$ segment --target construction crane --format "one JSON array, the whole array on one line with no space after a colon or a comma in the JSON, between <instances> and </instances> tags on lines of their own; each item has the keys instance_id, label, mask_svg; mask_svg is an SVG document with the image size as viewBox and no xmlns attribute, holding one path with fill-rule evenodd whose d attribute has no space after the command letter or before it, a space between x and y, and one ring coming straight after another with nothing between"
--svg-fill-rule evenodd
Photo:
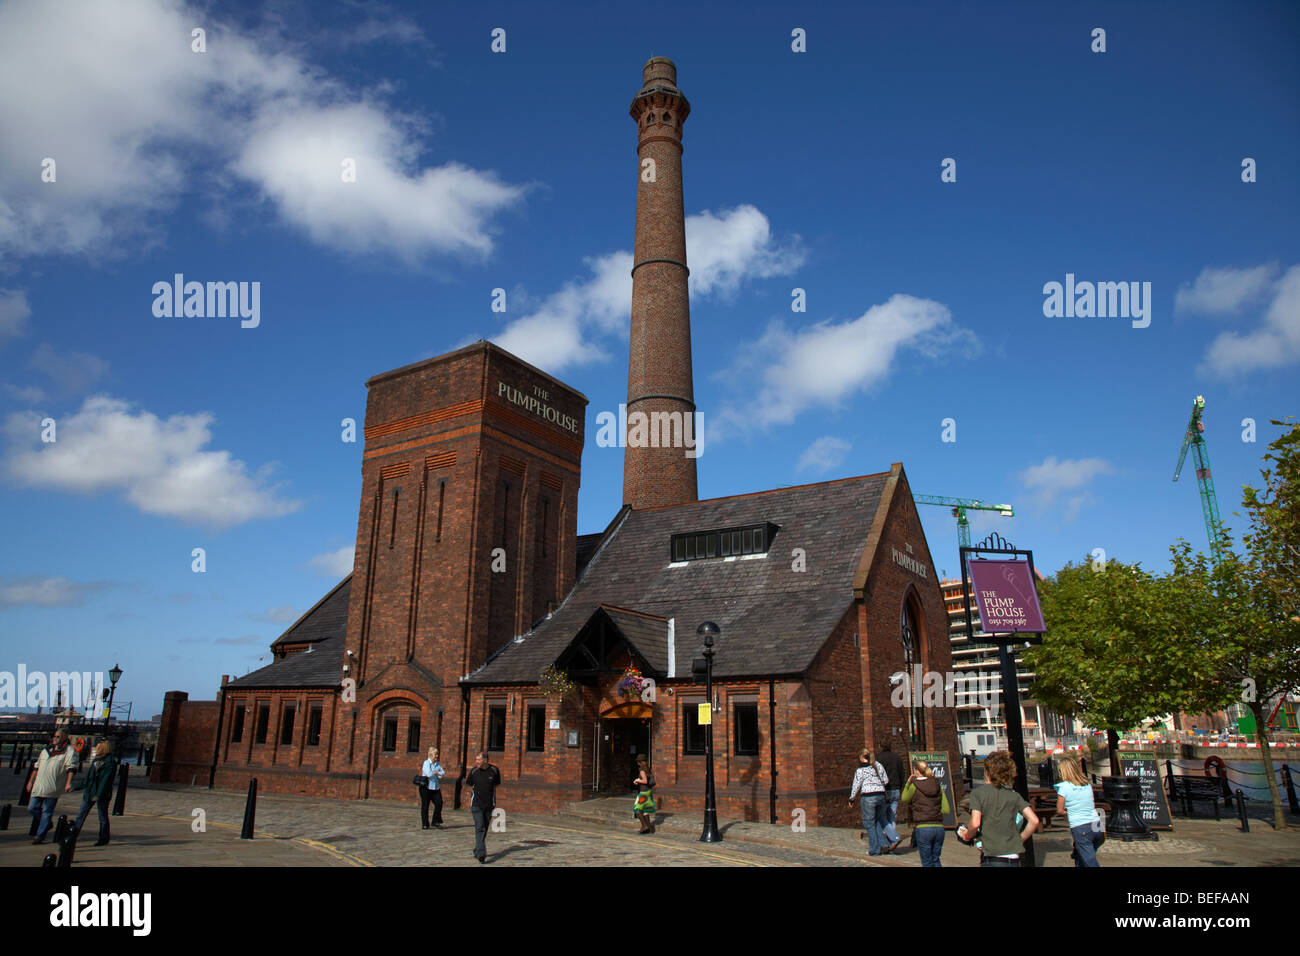
<instances>
[{"instance_id":1,"label":"construction crane","mask_svg":"<svg viewBox=\"0 0 1300 956\"><path fill-rule=\"evenodd\" d=\"M1216 493L1212 479L1202 417L1205 401L1199 394L1195 399L1173 479L1178 481L1189 447L1192 451L1196 467L1196 474L1206 528L1213 560L1217 563L1221 558L1221 547L1219 537L1221 525Z\"/></svg>"},{"instance_id":2,"label":"construction crane","mask_svg":"<svg viewBox=\"0 0 1300 956\"><path fill-rule=\"evenodd\" d=\"M953 515L957 518L959 541L960 546L967 547L971 546L970 527L966 512L970 510L997 511L1003 516L1014 517L1014 508L1008 504L989 504L977 499L971 499L924 495L914 495L914 501L923 504L950 507Z\"/></svg>"}]
</instances>

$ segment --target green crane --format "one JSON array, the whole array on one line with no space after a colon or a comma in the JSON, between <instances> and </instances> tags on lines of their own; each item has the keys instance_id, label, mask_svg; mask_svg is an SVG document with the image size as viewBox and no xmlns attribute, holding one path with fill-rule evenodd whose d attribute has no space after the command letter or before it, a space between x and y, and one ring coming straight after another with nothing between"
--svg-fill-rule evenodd
<instances>
[{"instance_id":1,"label":"green crane","mask_svg":"<svg viewBox=\"0 0 1300 956\"><path fill-rule=\"evenodd\" d=\"M977 499L971 499L924 495L914 495L914 501L924 504L951 507L953 515L957 518L960 547L969 547L971 543L969 522L966 514L967 510L998 511L1002 516L1014 517L1014 508L1008 504L989 504Z\"/></svg>"},{"instance_id":2,"label":"green crane","mask_svg":"<svg viewBox=\"0 0 1300 956\"><path fill-rule=\"evenodd\" d=\"M1192 451L1196 467L1196 474L1206 529L1213 560L1217 563L1222 558L1219 537L1221 525L1216 493L1212 479L1202 417L1205 401L1199 394L1195 399L1173 479L1178 481L1189 447Z\"/></svg>"}]
</instances>

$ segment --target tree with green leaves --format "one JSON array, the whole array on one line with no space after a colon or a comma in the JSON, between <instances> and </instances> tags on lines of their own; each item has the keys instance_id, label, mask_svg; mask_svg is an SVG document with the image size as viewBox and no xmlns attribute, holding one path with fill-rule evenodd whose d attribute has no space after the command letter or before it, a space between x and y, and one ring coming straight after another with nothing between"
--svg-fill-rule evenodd
<instances>
[{"instance_id":1,"label":"tree with green leaves","mask_svg":"<svg viewBox=\"0 0 1300 956\"><path fill-rule=\"evenodd\" d=\"M1300 687L1300 506L1300 425L1274 421L1288 429L1272 443L1264 460L1273 464L1262 471L1264 488L1243 488L1243 504L1252 526L1244 537L1245 555L1236 554L1226 530L1221 535L1220 559L1216 563L1183 541L1173 547L1173 570L1167 581L1168 600L1183 610L1175 625L1184 632L1184 638L1201 644L1215 674L1193 701L1208 711L1241 702L1253 715L1256 737L1273 804L1275 829L1287 827L1268 737L1268 720L1273 706Z\"/></svg>"},{"instance_id":2,"label":"tree with green leaves","mask_svg":"<svg viewBox=\"0 0 1300 956\"><path fill-rule=\"evenodd\" d=\"M1077 717L1090 727L1107 729L1112 773L1118 774L1118 732L1175 710L1188 698L1188 689L1213 678L1203 654L1170 626L1175 613L1165 601L1160 581L1137 565L1127 565L1113 559L1105 563L1086 560L1080 565L1068 564L1040 586L1040 597L1047 630L1043 644L1026 651L1025 664L1037 675L1031 693L1050 709Z\"/></svg>"}]
</instances>

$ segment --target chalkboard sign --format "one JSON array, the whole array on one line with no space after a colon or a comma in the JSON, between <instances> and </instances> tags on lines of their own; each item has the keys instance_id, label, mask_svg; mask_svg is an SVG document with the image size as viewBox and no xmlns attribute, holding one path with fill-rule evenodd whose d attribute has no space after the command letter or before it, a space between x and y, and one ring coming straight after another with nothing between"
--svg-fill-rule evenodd
<instances>
[{"instance_id":1,"label":"chalkboard sign","mask_svg":"<svg viewBox=\"0 0 1300 956\"><path fill-rule=\"evenodd\" d=\"M913 752L908 755L907 775L903 782L904 789L907 781L913 773L912 760L924 760L933 771L947 798L950 811L943 816L944 829L955 829L957 825L956 814L957 805L953 788L948 751L940 752Z\"/></svg>"},{"instance_id":2,"label":"chalkboard sign","mask_svg":"<svg viewBox=\"0 0 1300 956\"><path fill-rule=\"evenodd\" d=\"M1172 819L1161 777L1158 760L1154 751L1121 750L1118 755L1119 764L1122 775L1139 777L1141 794L1138 814L1143 823L1151 829L1173 830Z\"/></svg>"}]
</instances>

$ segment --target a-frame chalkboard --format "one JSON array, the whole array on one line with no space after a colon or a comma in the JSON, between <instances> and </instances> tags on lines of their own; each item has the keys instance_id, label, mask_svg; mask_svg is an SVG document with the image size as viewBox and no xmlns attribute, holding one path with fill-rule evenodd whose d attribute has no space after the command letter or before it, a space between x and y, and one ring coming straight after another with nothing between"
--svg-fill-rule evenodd
<instances>
[{"instance_id":1,"label":"a-frame chalkboard","mask_svg":"<svg viewBox=\"0 0 1300 956\"><path fill-rule=\"evenodd\" d=\"M1117 755L1122 776L1139 776L1141 793L1138 814L1143 823L1152 830L1173 830L1172 817L1161 778L1158 760L1155 751L1121 750Z\"/></svg>"},{"instance_id":2,"label":"a-frame chalkboard","mask_svg":"<svg viewBox=\"0 0 1300 956\"><path fill-rule=\"evenodd\" d=\"M955 829L957 825L956 812L957 807L951 775L948 752L943 751L935 752L913 752L908 754L908 763L903 783L905 787L913 772L912 760L924 760L934 772L936 779L940 782L949 804L949 812L944 815L944 829Z\"/></svg>"}]
</instances>

